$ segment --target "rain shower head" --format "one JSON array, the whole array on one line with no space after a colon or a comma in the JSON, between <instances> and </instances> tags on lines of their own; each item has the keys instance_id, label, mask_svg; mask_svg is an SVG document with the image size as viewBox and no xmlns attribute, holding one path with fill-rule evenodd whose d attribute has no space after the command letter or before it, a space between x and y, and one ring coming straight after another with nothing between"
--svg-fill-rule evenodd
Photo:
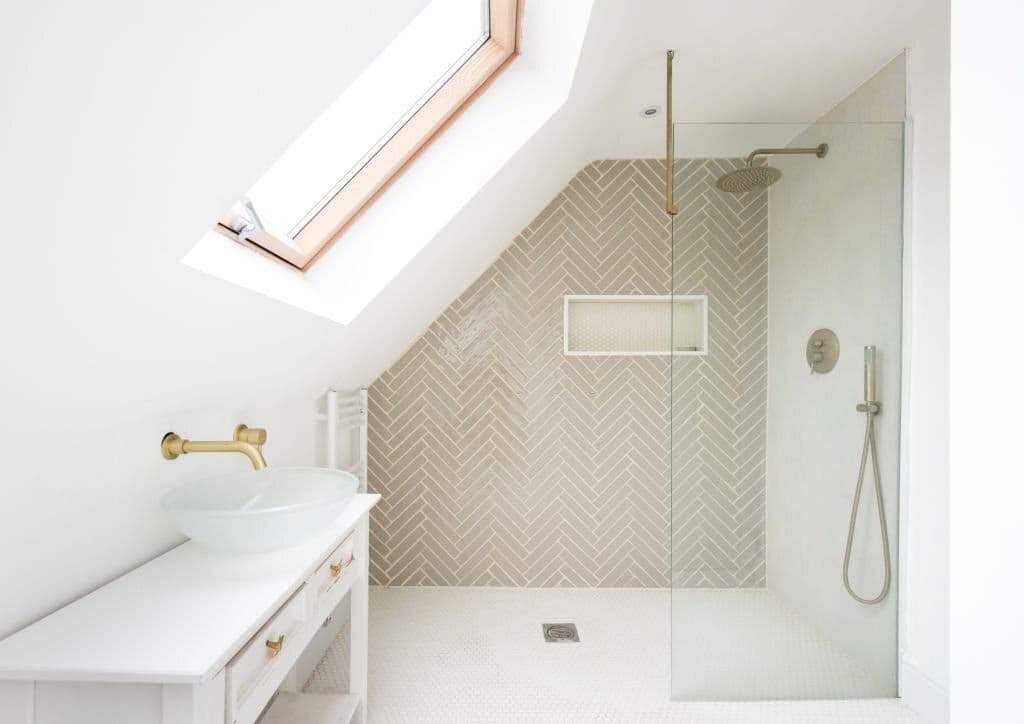
<instances>
[{"instance_id":1,"label":"rain shower head","mask_svg":"<svg viewBox=\"0 0 1024 724\"><path fill-rule=\"evenodd\" d=\"M780 179L782 175L781 171L773 167L765 165L754 167L748 166L728 173L718 179L715 184L718 189L731 193L742 193L765 188L772 185Z\"/></svg>"},{"instance_id":2,"label":"rain shower head","mask_svg":"<svg viewBox=\"0 0 1024 724\"><path fill-rule=\"evenodd\" d=\"M819 159L827 155L829 147L825 142L813 148L767 148L754 150L746 159L745 167L726 174L718 178L715 185L720 190L730 193L741 193L763 189L777 182L782 177L782 171L770 166L753 166L754 157L762 155L802 154L815 154Z\"/></svg>"}]
</instances>

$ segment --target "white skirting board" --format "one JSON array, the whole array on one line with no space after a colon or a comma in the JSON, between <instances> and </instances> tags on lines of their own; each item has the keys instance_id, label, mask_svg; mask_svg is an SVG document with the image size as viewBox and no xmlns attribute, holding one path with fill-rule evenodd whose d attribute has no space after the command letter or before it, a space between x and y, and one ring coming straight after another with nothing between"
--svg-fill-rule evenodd
<instances>
[{"instance_id":1,"label":"white skirting board","mask_svg":"<svg viewBox=\"0 0 1024 724\"><path fill-rule=\"evenodd\" d=\"M949 700L949 692L924 674L913 664L904 657L901 661L901 678L900 695L904 703L931 724L949 724L950 719Z\"/></svg>"}]
</instances>

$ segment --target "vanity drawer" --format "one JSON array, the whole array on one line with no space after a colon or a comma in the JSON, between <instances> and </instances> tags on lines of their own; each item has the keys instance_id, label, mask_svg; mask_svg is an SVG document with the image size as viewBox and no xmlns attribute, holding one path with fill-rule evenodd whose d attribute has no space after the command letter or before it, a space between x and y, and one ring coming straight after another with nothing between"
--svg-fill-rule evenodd
<instances>
[{"instance_id":1,"label":"vanity drawer","mask_svg":"<svg viewBox=\"0 0 1024 724\"><path fill-rule=\"evenodd\" d=\"M330 554L326 560L316 571L310 580L309 585L315 598L313 605L315 609L322 609L325 603L331 610L341 600L342 581L348 581L355 569L355 535L350 535Z\"/></svg>"},{"instance_id":2,"label":"vanity drawer","mask_svg":"<svg viewBox=\"0 0 1024 724\"><path fill-rule=\"evenodd\" d=\"M226 666L226 724L248 724L254 721L269 699L269 694L276 690L307 642L295 640L297 634L301 633L307 617L309 591L308 586L304 586L275 613L268 622ZM260 692L270 692L263 696L252 696Z\"/></svg>"}]
</instances>

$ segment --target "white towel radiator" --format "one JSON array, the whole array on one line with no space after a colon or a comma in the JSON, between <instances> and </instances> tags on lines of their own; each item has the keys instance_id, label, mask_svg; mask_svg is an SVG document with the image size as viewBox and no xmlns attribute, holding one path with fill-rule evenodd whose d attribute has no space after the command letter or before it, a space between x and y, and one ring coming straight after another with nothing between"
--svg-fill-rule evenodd
<instances>
[{"instance_id":1,"label":"white towel radiator","mask_svg":"<svg viewBox=\"0 0 1024 724\"><path fill-rule=\"evenodd\" d=\"M318 415L318 419L326 422L326 464L328 468L347 470L358 477L360 484L359 492L366 492L368 468L367 435L368 413L368 389L364 388L350 391L340 391L332 388L326 392L326 412ZM358 440L353 454L349 454L350 464L338 466L338 432L350 431L358 428Z\"/></svg>"}]
</instances>

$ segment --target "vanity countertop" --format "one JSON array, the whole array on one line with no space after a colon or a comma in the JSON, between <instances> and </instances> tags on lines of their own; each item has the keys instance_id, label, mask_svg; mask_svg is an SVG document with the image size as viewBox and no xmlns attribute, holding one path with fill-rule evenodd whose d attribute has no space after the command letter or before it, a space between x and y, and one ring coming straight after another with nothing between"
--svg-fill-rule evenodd
<instances>
[{"instance_id":1,"label":"vanity countertop","mask_svg":"<svg viewBox=\"0 0 1024 724\"><path fill-rule=\"evenodd\" d=\"M50 680L91 682L142 682L172 684L194 684L212 679L278 608L290 597L381 498L377 494L359 494L333 522L307 542L285 550L259 555L217 554L189 540L0 642L0 680Z\"/></svg>"}]
</instances>

